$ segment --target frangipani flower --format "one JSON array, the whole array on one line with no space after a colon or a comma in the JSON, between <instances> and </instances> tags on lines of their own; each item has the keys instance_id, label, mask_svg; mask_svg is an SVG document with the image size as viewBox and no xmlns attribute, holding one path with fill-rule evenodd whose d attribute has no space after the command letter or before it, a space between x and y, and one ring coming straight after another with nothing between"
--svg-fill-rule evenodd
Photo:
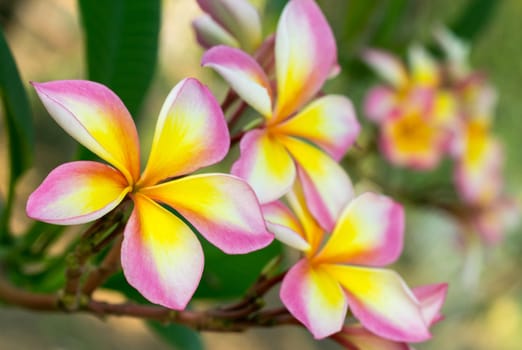
<instances>
[{"instance_id":1,"label":"frangipani flower","mask_svg":"<svg viewBox=\"0 0 522 350\"><path fill-rule=\"evenodd\" d=\"M439 67L426 51L419 47L413 47L410 51L410 72L393 56L384 52L375 50L368 50L364 56L367 63L373 68L388 82L388 86L378 86L370 90L365 101L365 112L368 118L379 124L381 133L380 144L382 151L389 161L394 164L420 170L430 169L436 166L448 150L456 121L456 110L455 99L451 93L439 87L441 78Z\"/></svg>"},{"instance_id":2,"label":"frangipani flower","mask_svg":"<svg viewBox=\"0 0 522 350\"><path fill-rule=\"evenodd\" d=\"M302 251L304 255L287 273L281 285L280 298L290 313L306 326L315 338L324 338L341 330L349 307L353 315L371 332L396 341L422 341L428 339L430 335L418 300L400 277L393 271L381 268L395 261L401 253L403 239L404 215L402 207L387 197L372 193L365 193L352 200L342 212L332 233L322 245L326 235L309 213L301 189L297 185L294 192L290 192L288 198L295 215L279 201L262 206L268 229L280 240Z\"/></svg>"},{"instance_id":3,"label":"frangipani flower","mask_svg":"<svg viewBox=\"0 0 522 350\"><path fill-rule=\"evenodd\" d=\"M261 45L262 35L261 20L257 11L247 0L197 0L198 4L206 14L194 20L193 25L198 43L203 47L207 49L213 46L220 45L226 45L235 47L239 47L248 52L253 52Z\"/></svg>"},{"instance_id":4,"label":"frangipani flower","mask_svg":"<svg viewBox=\"0 0 522 350\"><path fill-rule=\"evenodd\" d=\"M399 342L384 338L370 332L361 325L355 324L345 326L341 332L334 335L333 338L343 345L349 350L413 350L413 348L405 342ZM412 291L421 304L422 312L427 324L432 325L442 319L440 311L446 297L447 291L447 284L435 284L414 288Z\"/></svg>"},{"instance_id":5,"label":"frangipani flower","mask_svg":"<svg viewBox=\"0 0 522 350\"><path fill-rule=\"evenodd\" d=\"M212 67L226 80L242 99L263 116L262 126L246 132L240 143L241 156L233 166L232 173L246 179L256 192L262 204L277 200L289 190L297 176L301 179L312 213L326 229L334 228L335 219L352 196L351 182L337 162L356 138L359 128L351 102L343 96L329 95L309 101L315 96L336 65L336 46L332 32L319 8L313 0L291 0L286 6L280 18L275 36L276 94L266 74L255 60L241 50L223 46L215 47L206 52L202 60L204 66Z\"/></svg>"},{"instance_id":6,"label":"frangipani flower","mask_svg":"<svg viewBox=\"0 0 522 350\"><path fill-rule=\"evenodd\" d=\"M187 220L209 241L227 253L246 253L267 246L273 238L266 230L258 203L251 188L237 177L221 174L207 174L179 177L221 160L229 150L229 135L221 109L207 88L194 79L186 79L179 83L169 94L160 112L147 165L140 176L140 151L137 131L130 115L120 99L104 85L87 81L61 81L33 84L41 100L53 118L76 140L111 165L90 161L79 161L64 164L53 170L29 198L27 205L27 215L38 220L61 225L82 224L101 217L116 207L127 196L133 200L134 208L125 229L121 255L122 267L128 282L150 301L174 309L183 309L192 297L202 274L204 257L201 246L195 235L183 221L163 207L168 205Z\"/></svg>"}]
</instances>

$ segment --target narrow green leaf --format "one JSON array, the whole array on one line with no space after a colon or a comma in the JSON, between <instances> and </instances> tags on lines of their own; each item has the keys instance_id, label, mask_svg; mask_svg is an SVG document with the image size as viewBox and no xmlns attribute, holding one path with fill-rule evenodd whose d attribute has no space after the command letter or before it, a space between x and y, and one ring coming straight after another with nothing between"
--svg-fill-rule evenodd
<instances>
[{"instance_id":1,"label":"narrow green leaf","mask_svg":"<svg viewBox=\"0 0 522 350\"><path fill-rule=\"evenodd\" d=\"M157 61L160 24L160 0L114 0L110 1L96 0L79 0L80 12L85 34L88 72L89 79L105 84L115 92L123 101L133 116L137 114L152 80Z\"/></svg>"},{"instance_id":2,"label":"narrow green leaf","mask_svg":"<svg viewBox=\"0 0 522 350\"><path fill-rule=\"evenodd\" d=\"M16 64L5 39L3 32L0 29L0 96L4 109L4 121L6 128L6 134L8 142L9 164L9 175L8 192L6 196L0 218L0 241L5 239L8 228L8 223L12 206L12 202L14 191L14 187L19 177L31 166L33 154L34 134L32 124L32 117L28 98L20 77Z\"/></svg>"},{"instance_id":3,"label":"narrow green leaf","mask_svg":"<svg viewBox=\"0 0 522 350\"><path fill-rule=\"evenodd\" d=\"M503 0L469 0L466 6L462 10L460 14L455 21L450 27L457 36L468 41L470 41L482 31L493 17L495 10L502 1Z\"/></svg>"},{"instance_id":4,"label":"narrow green leaf","mask_svg":"<svg viewBox=\"0 0 522 350\"><path fill-rule=\"evenodd\" d=\"M147 324L151 330L162 338L162 340L169 344L173 349L180 350L203 350L204 346L200 336L196 331L182 325L175 324L163 325L156 322L147 322Z\"/></svg>"}]
</instances>

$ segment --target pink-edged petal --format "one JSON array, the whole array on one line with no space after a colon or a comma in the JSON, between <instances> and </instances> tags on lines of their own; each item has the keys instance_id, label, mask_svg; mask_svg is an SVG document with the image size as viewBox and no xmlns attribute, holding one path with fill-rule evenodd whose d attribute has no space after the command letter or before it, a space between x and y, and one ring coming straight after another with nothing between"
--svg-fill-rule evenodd
<instances>
[{"instance_id":1,"label":"pink-edged petal","mask_svg":"<svg viewBox=\"0 0 522 350\"><path fill-rule=\"evenodd\" d=\"M439 68L434 60L425 49L419 46L413 46L408 50L412 84L423 87L437 87L441 78Z\"/></svg>"},{"instance_id":2,"label":"pink-edged petal","mask_svg":"<svg viewBox=\"0 0 522 350\"><path fill-rule=\"evenodd\" d=\"M233 166L231 172L247 181L255 191L257 196L262 204L271 202L279 198L287 192L291 187L296 175L296 171L295 166L288 152L280 142L270 135L264 130L254 130L245 134L240 143L240 156Z\"/></svg>"},{"instance_id":3,"label":"pink-edged petal","mask_svg":"<svg viewBox=\"0 0 522 350\"><path fill-rule=\"evenodd\" d=\"M328 231L332 230L343 209L353 197L353 188L349 178L340 165L327 154L321 150L305 142L292 137L286 137L281 139L287 149L295 160L298 166L298 176L303 188L309 210L321 226Z\"/></svg>"},{"instance_id":4,"label":"pink-edged petal","mask_svg":"<svg viewBox=\"0 0 522 350\"><path fill-rule=\"evenodd\" d=\"M268 245L274 239L273 235L267 232L259 204L252 189L242 180L234 176L221 174L203 174L185 177L158 185L141 189L140 192L175 209L185 218L209 241L228 254L241 254L260 249Z\"/></svg>"},{"instance_id":5,"label":"pink-edged petal","mask_svg":"<svg viewBox=\"0 0 522 350\"><path fill-rule=\"evenodd\" d=\"M228 153L230 142L228 130L221 108L208 88L195 79L189 78L178 83L169 94L162 108L157 122L151 150L146 168L140 181L142 185L153 185L164 179L189 173L198 169L215 163L221 160Z\"/></svg>"},{"instance_id":6,"label":"pink-edged petal","mask_svg":"<svg viewBox=\"0 0 522 350\"><path fill-rule=\"evenodd\" d=\"M262 36L261 19L255 7L246 0L197 0L198 3L202 10L209 14L212 18L230 33L239 42L241 47L247 51L252 52L261 44Z\"/></svg>"},{"instance_id":7,"label":"pink-edged petal","mask_svg":"<svg viewBox=\"0 0 522 350\"><path fill-rule=\"evenodd\" d=\"M318 145L326 151L336 160L341 159L349 148L354 142L360 131L360 126L356 118L355 111L350 100L343 96L335 95L328 95L314 101L295 116L280 124L273 128L279 132L292 136L302 137L313 142Z\"/></svg>"},{"instance_id":8,"label":"pink-edged petal","mask_svg":"<svg viewBox=\"0 0 522 350\"><path fill-rule=\"evenodd\" d=\"M53 170L36 190L29 197L26 208L28 216L37 220L55 224L66 225L80 224L92 221L101 217L116 207L131 189L123 175L115 169L102 163L87 161L78 161L64 164Z\"/></svg>"},{"instance_id":9,"label":"pink-edged petal","mask_svg":"<svg viewBox=\"0 0 522 350\"><path fill-rule=\"evenodd\" d=\"M338 340L342 344L348 346L347 350L412 350L412 348L407 344L403 342L398 342L384 338L372 333L359 324L344 326L343 330L339 333L333 336L333 340Z\"/></svg>"},{"instance_id":10,"label":"pink-edged petal","mask_svg":"<svg viewBox=\"0 0 522 350\"><path fill-rule=\"evenodd\" d=\"M278 23L276 34L276 45L275 50L278 99L276 107L275 120L282 120L296 111L316 94L330 74L337 61L337 51L334 36L325 18L317 4L312 0L292 0L285 7Z\"/></svg>"},{"instance_id":11,"label":"pink-edged petal","mask_svg":"<svg viewBox=\"0 0 522 350\"><path fill-rule=\"evenodd\" d=\"M469 124L468 128L463 153L458 160L455 169L455 180L457 191L465 202L478 205L488 205L500 194L502 187L503 150L499 142L493 137L482 126Z\"/></svg>"},{"instance_id":12,"label":"pink-edged petal","mask_svg":"<svg viewBox=\"0 0 522 350\"><path fill-rule=\"evenodd\" d=\"M226 31L208 15L204 15L197 18L192 22L192 26L195 32L197 42L204 48L208 49L214 46L221 45L225 45L235 47L239 46L238 42Z\"/></svg>"},{"instance_id":13,"label":"pink-edged petal","mask_svg":"<svg viewBox=\"0 0 522 350\"><path fill-rule=\"evenodd\" d=\"M339 331L342 327L344 320L346 316L347 308L346 296L338 282L334 279L319 266L313 268L306 260L302 260L289 270L284 279L281 286L280 295L282 301L291 314L304 324L316 339L324 338Z\"/></svg>"},{"instance_id":14,"label":"pink-edged petal","mask_svg":"<svg viewBox=\"0 0 522 350\"><path fill-rule=\"evenodd\" d=\"M190 300L198 285L203 271L204 258L201 246L195 235L187 225L174 215L143 195L135 194L134 199L135 207L125 228L121 254L121 260L123 271L128 282L150 301L163 306L177 310L184 309Z\"/></svg>"},{"instance_id":15,"label":"pink-edged petal","mask_svg":"<svg viewBox=\"0 0 522 350\"><path fill-rule=\"evenodd\" d=\"M397 101L396 95L394 91L388 87L384 86L378 86L369 90L365 98L364 105L364 112L367 118L377 123L381 123L391 116L392 113Z\"/></svg>"},{"instance_id":16,"label":"pink-edged petal","mask_svg":"<svg viewBox=\"0 0 522 350\"><path fill-rule=\"evenodd\" d=\"M366 328L377 335L397 341L412 342L419 342L431 338L419 303L414 295L397 273L390 270L350 266L322 264L323 269L339 282L347 292L348 304L353 314L362 324Z\"/></svg>"},{"instance_id":17,"label":"pink-edged petal","mask_svg":"<svg viewBox=\"0 0 522 350\"><path fill-rule=\"evenodd\" d=\"M271 99L272 93L267 76L257 62L250 56L244 52L235 48L224 46L218 46L212 48L205 53L202 58L202 65L206 67L210 67L217 71L228 83L242 99L264 116L269 117L272 112L272 103Z\"/></svg>"},{"instance_id":18,"label":"pink-edged petal","mask_svg":"<svg viewBox=\"0 0 522 350\"><path fill-rule=\"evenodd\" d=\"M437 284L421 286L417 287L412 290L421 305L421 310L425 320L426 324L431 325L441 320L443 317L440 312L446 298L448 286L445 282L440 284Z\"/></svg>"},{"instance_id":19,"label":"pink-edged petal","mask_svg":"<svg viewBox=\"0 0 522 350\"><path fill-rule=\"evenodd\" d=\"M76 80L65 80L42 83L32 83L36 91L49 113L63 129L84 146L120 170L125 176L128 182L136 181L139 177L140 167L139 141L135 125L128 111L119 97L104 85L90 81Z\"/></svg>"},{"instance_id":20,"label":"pink-edged petal","mask_svg":"<svg viewBox=\"0 0 522 350\"><path fill-rule=\"evenodd\" d=\"M404 224L404 212L403 207L388 197L374 193L368 192L355 198L346 208L341 215L333 232L326 244L316 258L316 260L331 263L346 263L370 266L383 266L392 263L400 256L403 246Z\"/></svg>"},{"instance_id":21,"label":"pink-edged petal","mask_svg":"<svg viewBox=\"0 0 522 350\"><path fill-rule=\"evenodd\" d=\"M399 88L405 87L408 83L408 76L404 65L394 56L384 51L373 49L368 49L363 54L363 59L378 75L394 87Z\"/></svg>"},{"instance_id":22,"label":"pink-edged petal","mask_svg":"<svg viewBox=\"0 0 522 350\"><path fill-rule=\"evenodd\" d=\"M305 238L305 234L301 225L297 219L289 209L280 201L269 203L262 206L262 211L268 230L274 234L276 239L294 248L303 251L307 251L311 249L310 245Z\"/></svg>"}]
</instances>

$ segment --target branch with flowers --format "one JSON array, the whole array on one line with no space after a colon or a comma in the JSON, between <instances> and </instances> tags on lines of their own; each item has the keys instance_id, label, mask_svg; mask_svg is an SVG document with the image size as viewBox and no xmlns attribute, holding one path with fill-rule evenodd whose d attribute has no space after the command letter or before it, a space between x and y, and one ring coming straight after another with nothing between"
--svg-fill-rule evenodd
<instances>
[{"instance_id":1,"label":"branch with flowers","mask_svg":"<svg viewBox=\"0 0 522 350\"><path fill-rule=\"evenodd\" d=\"M441 29L436 35L448 58L440 63L418 45L410 48L408 69L392 54L368 48L361 58L387 82L368 91L363 114L376 125L367 140L357 141L362 128L351 100L342 94L324 94L323 84L340 74L335 37L319 6L312 0L290 0L281 13L275 33L263 38L260 15L247 1L197 0L205 15L193 21L197 41L205 50L200 64L215 71L230 87L221 105L207 86L193 78L185 78L172 88L160 109L147 162L142 171L139 136L136 125L121 99L108 86L88 80L65 80L31 84L49 115L71 136L100 159L69 162L54 168L27 199L26 214L36 221L65 226L92 223L56 263L66 277L60 289L45 293L16 285L9 276L9 268L19 269L13 253L0 263L0 301L32 310L89 313L98 316L129 316L152 321L181 324L198 331L239 332L252 328L292 325L306 328L315 339L330 338L347 349L399 349L431 338L430 327L443 318L440 312L447 293L447 283L436 283L410 288L398 273L386 267L399 259L404 245L405 211L401 202L443 210L455 218L463 227L476 229L488 243L499 241L504 222L501 217L514 206L502 190L501 149L491 130L495 94L485 77L470 70L464 45L450 33ZM205 257L200 237L228 255L249 254L281 241L300 256L295 262L279 255L269 262L242 297L230 303L205 308L188 307L202 279ZM358 166L377 156L392 166L424 171L435 168L446 154L454 159L454 196L446 200L397 186ZM113 303L99 298L96 292L120 272L145 301ZM202 173L198 170L221 162L237 143L240 152L229 173ZM382 191L356 191L344 167ZM52 241L61 231L41 232L36 223L33 242ZM265 299L268 293L279 290L280 303L274 306Z\"/></svg>"}]
</instances>

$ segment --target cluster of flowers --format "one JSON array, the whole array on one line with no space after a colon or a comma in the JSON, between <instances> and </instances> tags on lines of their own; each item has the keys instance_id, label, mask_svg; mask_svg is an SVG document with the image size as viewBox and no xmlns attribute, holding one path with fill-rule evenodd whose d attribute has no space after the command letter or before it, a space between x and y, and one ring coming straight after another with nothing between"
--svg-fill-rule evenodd
<instances>
[{"instance_id":1,"label":"cluster of flowers","mask_svg":"<svg viewBox=\"0 0 522 350\"><path fill-rule=\"evenodd\" d=\"M484 74L471 69L469 63L469 48L451 33L442 28L437 31L435 36L445 54L444 60L437 60L420 46L410 47L407 67L397 58L386 52L372 49L364 53L365 62L388 84L374 87L367 94L364 106L366 116L380 127L379 144L382 153L391 164L418 170L433 170L446 155L454 160L454 184L460 200L468 210L460 219L465 228L478 232L486 243L495 243L500 239L514 212L514 203L503 193L503 152L499 141L491 132L497 95Z\"/></svg>"},{"instance_id":2,"label":"cluster of flowers","mask_svg":"<svg viewBox=\"0 0 522 350\"><path fill-rule=\"evenodd\" d=\"M242 254L265 247L275 238L302 252L302 258L285 274L279 296L289 312L318 339L330 336L342 344L363 349L382 344L395 348L428 339L430 325L440 318L439 312L446 294L446 284L429 285L411 290L397 273L381 267L391 264L400 256L403 244L404 216L402 206L386 196L373 193L354 194L350 179L338 162L354 142L360 130L351 102L345 96L331 95L317 97L324 82L339 71L335 40L329 25L314 0L290 0L284 9L274 35L262 40L259 14L249 3L236 0L197 0L207 15L194 22L198 41L208 49L202 59L203 66L212 68L224 78L239 97L263 117L256 123L250 123L241 135L239 158L232 167L231 174L189 174L200 168L218 162L229 152L230 136L224 114L209 90L195 79L188 78L177 84L169 94L160 112L148 161L141 175L138 135L131 117L120 99L106 87L89 81L60 81L32 84L50 115L75 139L109 164L82 160L65 164L53 170L27 201L27 214L34 219L64 225L85 223L100 218L129 198L135 204L125 229L121 255L122 267L128 282L150 301L174 309L185 309L200 281L204 257L200 244L187 222L218 248L229 254ZM345 324L348 308L359 324Z\"/></svg>"}]
</instances>

